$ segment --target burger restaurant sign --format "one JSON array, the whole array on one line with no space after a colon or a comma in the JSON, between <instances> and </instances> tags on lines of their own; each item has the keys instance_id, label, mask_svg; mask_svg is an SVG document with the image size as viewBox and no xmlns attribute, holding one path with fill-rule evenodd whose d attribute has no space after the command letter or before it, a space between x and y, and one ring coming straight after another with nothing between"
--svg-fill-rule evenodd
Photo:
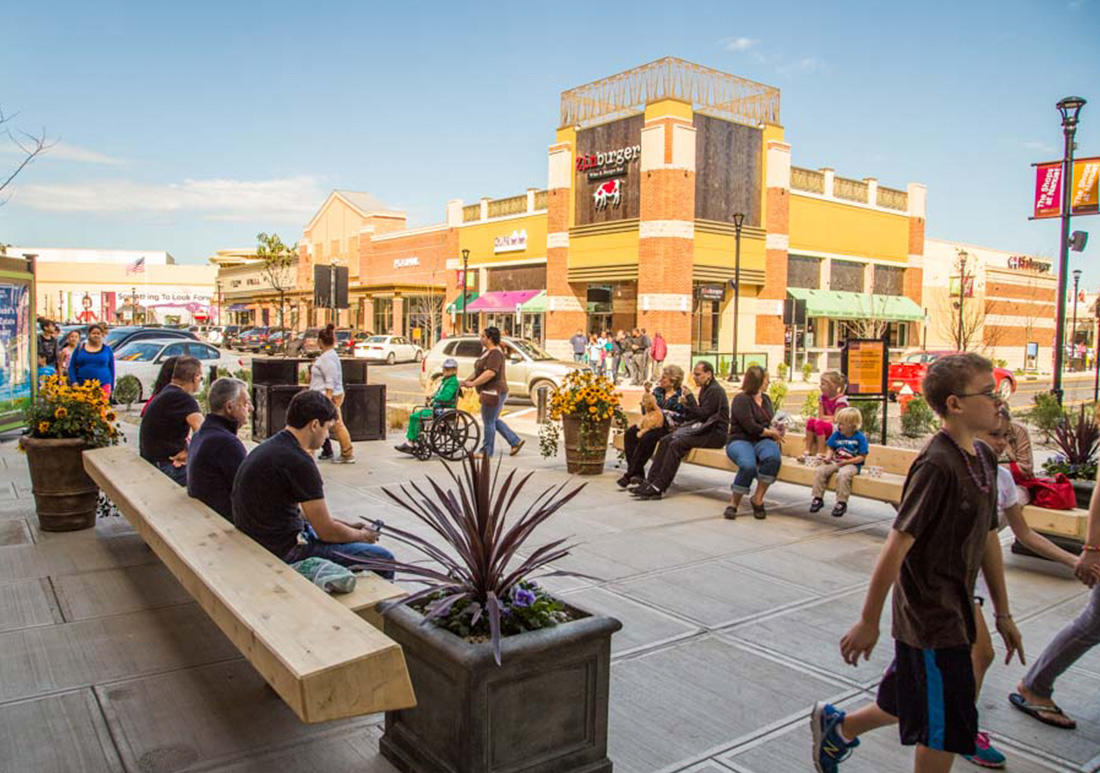
<instances>
[{"instance_id":1,"label":"burger restaurant sign","mask_svg":"<svg viewBox=\"0 0 1100 773\"><path fill-rule=\"evenodd\" d=\"M629 164L640 159L641 149L639 144L602 152L588 153L578 156L576 163L576 171L586 173L587 178L590 182L619 176L626 174Z\"/></svg>"}]
</instances>

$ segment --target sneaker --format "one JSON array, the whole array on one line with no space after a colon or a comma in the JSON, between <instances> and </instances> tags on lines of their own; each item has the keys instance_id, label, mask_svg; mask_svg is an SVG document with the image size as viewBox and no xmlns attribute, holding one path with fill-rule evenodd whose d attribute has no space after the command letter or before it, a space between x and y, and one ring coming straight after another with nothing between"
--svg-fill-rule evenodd
<instances>
[{"instance_id":1,"label":"sneaker","mask_svg":"<svg viewBox=\"0 0 1100 773\"><path fill-rule=\"evenodd\" d=\"M625 474L618 479L617 478L616 485L621 489L625 489L632 484L632 480L631 476Z\"/></svg>"},{"instance_id":2,"label":"sneaker","mask_svg":"<svg viewBox=\"0 0 1100 773\"><path fill-rule=\"evenodd\" d=\"M816 497L813 498L809 507L809 513L816 513L820 511L824 506L824 499Z\"/></svg>"},{"instance_id":3,"label":"sneaker","mask_svg":"<svg viewBox=\"0 0 1100 773\"><path fill-rule=\"evenodd\" d=\"M415 453L415 449L414 446L406 442L401 444L394 447L396 451L407 454L411 455Z\"/></svg>"},{"instance_id":4,"label":"sneaker","mask_svg":"<svg viewBox=\"0 0 1100 773\"><path fill-rule=\"evenodd\" d=\"M846 514L847 506L847 502L837 502L832 511L832 516L837 518L841 517Z\"/></svg>"},{"instance_id":5,"label":"sneaker","mask_svg":"<svg viewBox=\"0 0 1100 773\"><path fill-rule=\"evenodd\" d=\"M842 739L839 730L847 714L828 703L816 702L810 715L813 744L813 757L814 767L817 773L837 773L840 764L852 754L851 750L859 745L859 739L849 742Z\"/></svg>"},{"instance_id":6,"label":"sneaker","mask_svg":"<svg viewBox=\"0 0 1100 773\"><path fill-rule=\"evenodd\" d=\"M355 464L357 459L353 456L342 456L337 457L332 460L334 464Z\"/></svg>"},{"instance_id":7,"label":"sneaker","mask_svg":"<svg viewBox=\"0 0 1100 773\"><path fill-rule=\"evenodd\" d=\"M1001 769L1005 767L1006 758L1001 752L991 745L988 734L984 732L978 732L975 739L976 753L972 755L963 755L966 760L981 767L993 769Z\"/></svg>"},{"instance_id":8,"label":"sneaker","mask_svg":"<svg viewBox=\"0 0 1100 773\"><path fill-rule=\"evenodd\" d=\"M647 483L634 493L635 497L640 500L654 500L661 499L663 493L653 485Z\"/></svg>"},{"instance_id":9,"label":"sneaker","mask_svg":"<svg viewBox=\"0 0 1100 773\"><path fill-rule=\"evenodd\" d=\"M318 458L318 461L332 461L335 456L331 453L327 454L321 453Z\"/></svg>"}]
</instances>

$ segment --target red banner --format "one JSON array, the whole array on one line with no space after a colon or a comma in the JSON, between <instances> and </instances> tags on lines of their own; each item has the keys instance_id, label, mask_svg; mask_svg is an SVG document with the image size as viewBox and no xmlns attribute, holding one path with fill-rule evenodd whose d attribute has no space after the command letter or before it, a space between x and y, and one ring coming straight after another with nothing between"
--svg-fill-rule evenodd
<instances>
[{"instance_id":1,"label":"red banner","mask_svg":"<svg viewBox=\"0 0 1100 773\"><path fill-rule=\"evenodd\" d=\"M1036 175L1033 218L1059 217L1061 213L1062 187L1062 162L1036 164Z\"/></svg>"},{"instance_id":2,"label":"red banner","mask_svg":"<svg viewBox=\"0 0 1100 773\"><path fill-rule=\"evenodd\" d=\"M1058 161L1035 164L1036 174L1032 219L1053 218L1060 217L1063 194L1063 163ZM1098 183L1100 183L1100 157L1074 159L1071 187L1071 215L1097 214L1100 201L1098 194Z\"/></svg>"}]
</instances>

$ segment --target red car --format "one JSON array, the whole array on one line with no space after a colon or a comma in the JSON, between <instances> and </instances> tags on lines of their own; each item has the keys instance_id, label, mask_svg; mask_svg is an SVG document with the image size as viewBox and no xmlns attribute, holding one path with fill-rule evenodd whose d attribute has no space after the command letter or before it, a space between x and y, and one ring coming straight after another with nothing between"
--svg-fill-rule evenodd
<instances>
[{"instance_id":1,"label":"red car","mask_svg":"<svg viewBox=\"0 0 1100 773\"><path fill-rule=\"evenodd\" d=\"M907 384L915 394L921 394L921 383L926 373L928 365L939 357L957 353L950 351L921 351L905 355L901 361L890 364L888 372L888 388L892 397L896 396ZM993 367L997 391L1006 402L1017 389L1015 378L1009 370L999 367Z\"/></svg>"}]
</instances>

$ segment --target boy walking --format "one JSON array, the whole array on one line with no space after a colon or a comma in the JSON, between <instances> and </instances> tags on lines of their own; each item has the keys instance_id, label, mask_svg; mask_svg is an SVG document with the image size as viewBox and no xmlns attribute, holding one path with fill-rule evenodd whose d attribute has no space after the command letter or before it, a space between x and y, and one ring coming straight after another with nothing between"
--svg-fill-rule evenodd
<instances>
[{"instance_id":1,"label":"boy walking","mask_svg":"<svg viewBox=\"0 0 1100 773\"><path fill-rule=\"evenodd\" d=\"M809 511L814 514L824 507L824 495L829 479L836 473L836 503L831 514L835 517L842 517L846 512L854 477L859 474L866 459L869 449L868 438L861 432L862 414L857 408L843 408L836 413L837 428L826 441L826 455L823 463L816 471Z\"/></svg>"},{"instance_id":2,"label":"boy walking","mask_svg":"<svg viewBox=\"0 0 1100 773\"><path fill-rule=\"evenodd\" d=\"M886 597L893 586L893 634L896 655L879 686L876 702L848 715L829 704L818 702L811 713L814 766L819 773L833 773L858 744L860 734L897 721L902 745L916 745L913 770L917 773L944 773L950 770L956 754L973 755L978 728L976 685L970 650L976 639L974 587L979 568L986 578L997 624L1009 657L1016 652L1023 663L1022 640L1009 611L1000 544L998 540L996 459L991 450L974 436L997 427L999 404L991 363L979 355L967 353L942 357L931 365L923 383L924 396L943 421L943 428L916 458L906 479L896 520L875 566L860 619L841 640L842 658L856 666L861 655L868 660L879 636L879 621Z\"/></svg>"}]
</instances>

